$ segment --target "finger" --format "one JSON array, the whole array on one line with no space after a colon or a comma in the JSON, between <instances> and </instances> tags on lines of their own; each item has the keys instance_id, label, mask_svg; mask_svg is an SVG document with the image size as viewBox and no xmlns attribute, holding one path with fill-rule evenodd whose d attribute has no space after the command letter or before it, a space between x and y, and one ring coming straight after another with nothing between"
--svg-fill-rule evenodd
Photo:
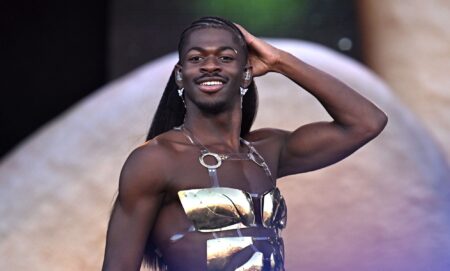
<instances>
[{"instance_id":1,"label":"finger","mask_svg":"<svg viewBox=\"0 0 450 271\"><path fill-rule=\"evenodd\" d=\"M236 23L234 23L239 29L242 33L243 34L246 41L249 45L252 44L255 38L255 36L254 36L250 33L244 28L240 25Z\"/></svg>"},{"instance_id":2,"label":"finger","mask_svg":"<svg viewBox=\"0 0 450 271\"><path fill-rule=\"evenodd\" d=\"M252 51L260 52L264 51L265 48L268 47L268 44L262 40L256 37L250 33L244 28L241 25L234 23L241 31L242 32L247 43L249 47Z\"/></svg>"}]
</instances>

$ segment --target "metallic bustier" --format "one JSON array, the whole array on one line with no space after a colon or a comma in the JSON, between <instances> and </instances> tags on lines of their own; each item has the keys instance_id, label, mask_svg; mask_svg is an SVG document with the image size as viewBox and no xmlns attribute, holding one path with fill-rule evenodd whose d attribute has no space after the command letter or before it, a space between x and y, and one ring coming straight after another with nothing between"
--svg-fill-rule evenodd
<instances>
[{"instance_id":1,"label":"metallic bustier","mask_svg":"<svg viewBox=\"0 0 450 271\"><path fill-rule=\"evenodd\" d=\"M255 214L255 207L252 198L259 199L259 214L261 214L260 225L267 228L284 229L286 222L286 207L285 202L277 187L261 196L253 195L238 189L223 187L212 187L210 188L185 190L177 192L187 217L191 220L196 230L202 232L210 232L244 228L257 226Z\"/></svg>"},{"instance_id":2,"label":"metallic bustier","mask_svg":"<svg viewBox=\"0 0 450 271\"><path fill-rule=\"evenodd\" d=\"M223 187L213 187L209 188L184 190L177 193L187 217L193 222L195 232L214 232L228 230L238 230L240 235L240 229L251 227L264 227L276 230L276 237L256 237L244 236L215 238L207 241L207 263L208 271L218 270L228 270L227 266L233 256L249 246L254 250L251 258L234 270L241 271L274 270L283 270L283 254L282 241L278 234L286 225L286 204L277 187L260 196L250 194L238 189ZM270 242L273 251L268 258L264 258L263 254L254 247L254 241ZM258 203L259 212L256 212L253 197ZM261 214L258 219L255 214Z\"/></svg>"},{"instance_id":3,"label":"metallic bustier","mask_svg":"<svg viewBox=\"0 0 450 271\"><path fill-rule=\"evenodd\" d=\"M230 263L233 256L246 248L251 247L254 251L254 242L261 241L269 242L273 249L273 251L268 258L265 258L262 252L256 250L249 259L239 266L234 269L236 271L258 271L262 270L279 271L284 271L284 255L282 239L278 237L276 238L260 238L245 236L241 237L231 237L211 239L207 241L207 265L208 271L217 271L230 270Z\"/></svg>"},{"instance_id":4,"label":"metallic bustier","mask_svg":"<svg viewBox=\"0 0 450 271\"><path fill-rule=\"evenodd\" d=\"M195 139L192 134L183 127L179 127L178 130L182 131L191 143L201 147L201 153L199 159L200 164L206 168L210 177L212 187L206 188L183 190L178 192L178 196L187 218L193 223L187 232L195 231L213 234L214 238L207 240L207 271L227 270L242 271L284 271L284 250L283 241L280 235L281 230L285 228L287 213L285 201L280 192L276 187L261 195L249 193L235 188L220 187L217 172L222 162L228 159L226 155L213 153ZM242 139L242 143L248 147L249 151L243 160L250 160L262 168L271 181L274 181L268 166L262 157L250 143ZM253 236L244 236L240 229L259 227L269 229L274 233L270 236L257 237ZM235 231L236 236L230 237L217 237L218 231ZM250 249L251 257L242 260L236 255ZM257 248L260 243L271 250L268 256ZM215 164L209 165L203 159L209 155L216 160ZM174 242L183 237L185 233L176 233L170 239Z\"/></svg>"}]
</instances>

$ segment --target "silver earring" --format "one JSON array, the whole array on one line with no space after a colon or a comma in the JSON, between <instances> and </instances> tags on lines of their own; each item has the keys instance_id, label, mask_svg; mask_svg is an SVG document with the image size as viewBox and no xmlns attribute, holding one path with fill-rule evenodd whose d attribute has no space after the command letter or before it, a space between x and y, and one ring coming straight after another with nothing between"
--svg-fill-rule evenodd
<instances>
[{"instance_id":1,"label":"silver earring","mask_svg":"<svg viewBox=\"0 0 450 271\"><path fill-rule=\"evenodd\" d=\"M245 73L245 78L243 79L247 80L250 80L250 72L248 71L246 72Z\"/></svg>"},{"instance_id":2,"label":"silver earring","mask_svg":"<svg viewBox=\"0 0 450 271\"><path fill-rule=\"evenodd\" d=\"M246 88L240 87L240 92L241 96L244 96L248 90L248 88Z\"/></svg>"},{"instance_id":3,"label":"silver earring","mask_svg":"<svg viewBox=\"0 0 450 271\"><path fill-rule=\"evenodd\" d=\"M182 77L180 72L178 70L176 73L176 80L178 81L182 81Z\"/></svg>"},{"instance_id":4,"label":"silver earring","mask_svg":"<svg viewBox=\"0 0 450 271\"><path fill-rule=\"evenodd\" d=\"M182 88L177 90L178 92L179 97L181 97L182 99L184 88Z\"/></svg>"},{"instance_id":5,"label":"silver earring","mask_svg":"<svg viewBox=\"0 0 450 271\"><path fill-rule=\"evenodd\" d=\"M243 98L246 93L248 90L248 88L246 88L240 87L240 91L241 105L241 110L243 106Z\"/></svg>"},{"instance_id":6,"label":"silver earring","mask_svg":"<svg viewBox=\"0 0 450 271\"><path fill-rule=\"evenodd\" d=\"M184 88L179 89L177 90L178 94L178 95L181 99L185 108L186 108L186 106L185 101L183 96Z\"/></svg>"}]
</instances>

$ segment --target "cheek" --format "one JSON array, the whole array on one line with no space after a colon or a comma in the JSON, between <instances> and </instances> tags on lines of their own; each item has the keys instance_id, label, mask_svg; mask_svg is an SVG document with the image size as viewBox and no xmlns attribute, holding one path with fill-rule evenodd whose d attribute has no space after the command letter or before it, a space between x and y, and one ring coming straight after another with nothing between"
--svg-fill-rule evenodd
<instances>
[{"instance_id":1,"label":"cheek","mask_svg":"<svg viewBox=\"0 0 450 271\"><path fill-rule=\"evenodd\" d=\"M185 82L186 83L193 82L191 81L199 76L199 75L197 71L199 69L194 69L194 68L188 65L184 65L182 70L183 78L183 79Z\"/></svg>"}]
</instances>

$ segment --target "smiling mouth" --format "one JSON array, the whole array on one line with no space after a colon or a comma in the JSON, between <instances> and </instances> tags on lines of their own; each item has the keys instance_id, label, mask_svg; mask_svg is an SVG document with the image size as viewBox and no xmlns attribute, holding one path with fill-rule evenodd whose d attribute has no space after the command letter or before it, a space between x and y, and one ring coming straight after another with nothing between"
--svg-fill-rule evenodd
<instances>
[{"instance_id":1,"label":"smiling mouth","mask_svg":"<svg viewBox=\"0 0 450 271\"><path fill-rule=\"evenodd\" d=\"M205 81L207 82L203 82L199 85L206 86L211 86L218 85L222 85L224 84L220 81Z\"/></svg>"},{"instance_id":2,"label":"smiling mouth","mask_svg":"<svg viewBox=\"0 0 450 271\"><path fill-rule=\"evenodd\" d=\"M220 81L214 80L210 81L206 81L199 84L200 87L199 87L201 91L209 93L217 92L218 91L223 87L224 83Z\"/></svg>"}]
</instances>

